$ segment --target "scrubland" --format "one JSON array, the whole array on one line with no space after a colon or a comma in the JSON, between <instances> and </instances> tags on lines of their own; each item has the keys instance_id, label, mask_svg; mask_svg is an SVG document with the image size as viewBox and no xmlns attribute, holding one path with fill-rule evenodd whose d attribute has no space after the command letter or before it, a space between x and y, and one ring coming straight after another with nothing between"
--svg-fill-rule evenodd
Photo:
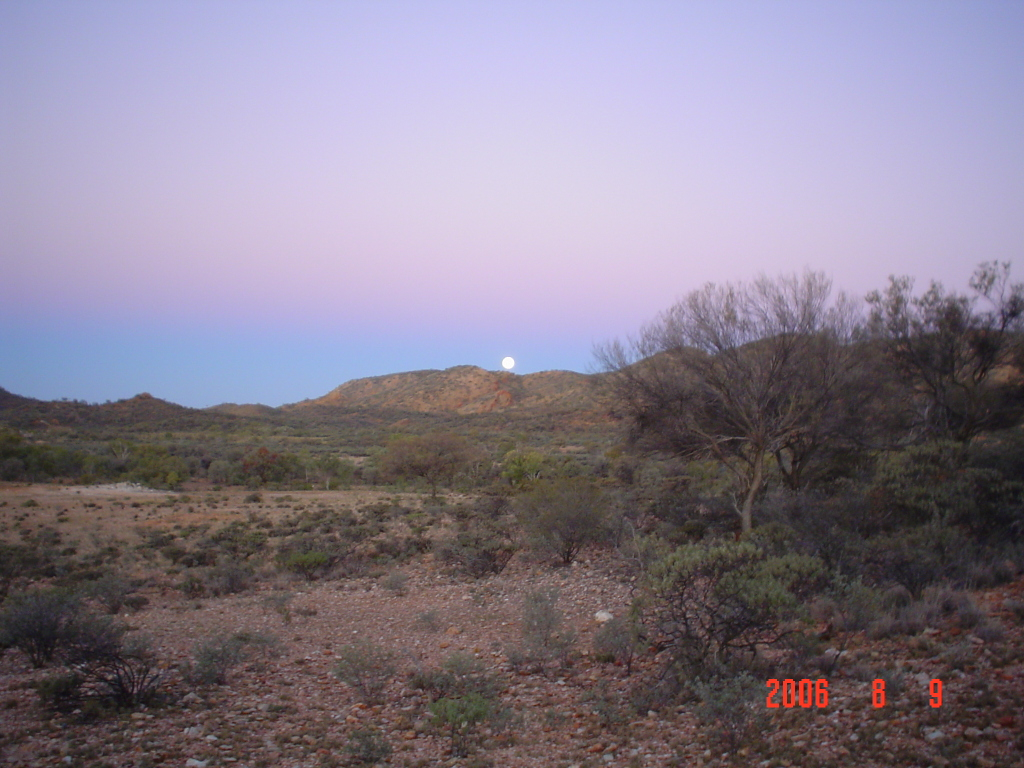
<instances>
[{"instance_id":1,"label":"scrubland","mask_svg":"<svg viewBox=\"0 0 1024 768\"><path fill-rule=\"evenodd\" d=\"M1004 766L1024 764L1024 583L1013 558L972 563L984 589L921 574L918 595L894 583L818 582L803 595L805 612L776 605L768 626L753 617L731 653L727 642L710 651L678 631L684 609L700 612L719 599L719 619L740 606L706 586L722 576L705 557L695 578L662 589L666 575L638 545L637 528L665 527L667 515L605 521L605 536L584 543L570 565L525 526L516 504L503 495L394 493L371 488L338 491L194 490L183 494L70 486L6 485L0 492L0 535L4 537L9 619L23 594L61 594L46 610L61 614L54 653L38 667L17 641L0 658L0 714L5 724L0 748L8 765L239 765L260 766L394 765L595 766L730 765L923 765ZM90 678L74 691L60 680L89 667L88 652L76 657L61 646L87 618L120 624L122 648L145 640L145 650L126 661L151 671L153 684L122 703ZM827 705L775 696L778 708L768 708L769 679L827 681ZM733 546L724 551L733 574L758 558ZM50 632L52 616L35 617L28 634ZM873 707L875 680L885 680L885 706ZM773 643L776 619L794 632ZM942 680L942 706L935 706L931 680Z\"/></svg>"}]
</instances>

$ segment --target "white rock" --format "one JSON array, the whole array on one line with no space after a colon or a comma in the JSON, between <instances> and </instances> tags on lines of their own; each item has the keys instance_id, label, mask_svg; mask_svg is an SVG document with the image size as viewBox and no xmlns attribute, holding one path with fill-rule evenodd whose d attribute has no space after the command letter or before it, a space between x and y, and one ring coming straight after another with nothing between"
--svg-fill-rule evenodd
<instances>
[{"instance_id":1,"label":"white rock","mask_svg":"<svg viewBox=\"0 0 1024 768\"><path fill-rule=\"evenodd\" d=\"M597 623L602 624L606 623L614 618L613 614L606 610L598 610L594 615L594 619Z\"/></svg>"},{"instance_id":2,"label":"white rock","mask_svg":"<svg viewBox=\"0 0 1024 768\"><path fill-rule=\"evenodd\" d=\"M208 761L203 761L192 758L188 758L186 762L186 768L206 768Z\"/></svg>"}]
</instances>

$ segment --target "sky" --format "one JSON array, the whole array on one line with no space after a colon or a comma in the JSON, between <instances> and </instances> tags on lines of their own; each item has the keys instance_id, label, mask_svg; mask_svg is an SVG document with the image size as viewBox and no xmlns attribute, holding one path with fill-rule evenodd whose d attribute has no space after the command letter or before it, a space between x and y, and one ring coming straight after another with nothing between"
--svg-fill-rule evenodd
<instances>
[{"instance_id":1,"label":"sky","mask_svg":"<svg viewBox=\"0 0 1024 768\"><path fill-rule=\"evenodd\" d=\"M498 370L505 355L516 358L515 372L595 369L594 345L626 336L700 285L815 269L829 273L837 287L858 295L885 286L891 273L962 290L981 261L1017 261L1024 247L1024 3L1013 0L670 2L450 1L150 0L143 2L7 0L0 4L0 387L28 397L104 402L144 392L194 408L229 402L287 403L319 396L351 378L467 364Z\"/></svg>"}]
</instances>

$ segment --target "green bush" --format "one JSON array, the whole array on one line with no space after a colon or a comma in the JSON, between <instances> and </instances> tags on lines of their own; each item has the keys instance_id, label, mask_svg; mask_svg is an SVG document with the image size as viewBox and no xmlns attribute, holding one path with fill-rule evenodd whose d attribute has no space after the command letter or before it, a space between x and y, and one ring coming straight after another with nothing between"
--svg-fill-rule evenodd
<instances>
[{"instance_id":1,"label":"green bush","mask_svg":"<svg viewBox=\"0 0 1024 768\"><path fill-rule=\"evenodd\" d=\"M742 651L753 654L757 646L775 644L791 630L784 623L800 616L802 607L822 586L824 569L818 558L794 554L771 556L750 541L699 543L683 546L657 560L651 565L644 587L649 608L645 620L658 643L671 652L674 661L689 669L701 669L725 664Z\"/></svg>"},{"instance_id":2,"label":"green bush","mask_svg":"<svg viewBox=\"0 0 1024 768\"><path fill-rule=\"evenodd\" d=\"M312 581L330 565L330 556L324 552L294 552L284 558L283 563L286 569L302 575L308 581Z\"/></svg>"},{"instance_id":3,"label":"green bush","mask_svg":"<svg viewBox=\"0 0 1024 768\"><path fill-rule=\"evenodd\" d=\"M437 726L447 731L451 741L452 754L457 757L464 757L468 755L471 740L477 725L487 720L492 714L491 702L479 694L471 693L457 698L442 698L430 703L429 709Z\"/></svg>"},{"instance_id":4,"label":"green bush","mask_svg":"<svg viewBox=\"0 0 1024 768\"><path fill-rule=\"evenodd\" d=\"M875 481L869 494L876 517L887 527L928 524L946 526L966 526L976 535L983 538L1001 537L1024 526L1024 483L1006 478L998 469L968 465L967 448L962 444L950 441L938 441L908 448L900 452L887 455L880 462Z\"/></svg>"}]
</instances>

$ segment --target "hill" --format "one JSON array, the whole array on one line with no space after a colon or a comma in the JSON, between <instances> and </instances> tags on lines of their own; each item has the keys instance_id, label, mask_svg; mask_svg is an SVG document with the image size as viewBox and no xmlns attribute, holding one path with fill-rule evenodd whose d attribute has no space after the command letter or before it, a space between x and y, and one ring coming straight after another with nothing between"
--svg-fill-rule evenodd
<instances>
[{"instance_id":1,"label":"hill","mask_svg":"<svg viewBox=\"0 0 1024 768\"><path fill-rule=\"evenodd\" d=\"M489 371L469 365L440 370L425 370L358 379L344 383L324 396L282 407L285 411L319 407L375 409L424 413L472 415L516 411L572 411L591 414L598 419L607 410L595 384L595 376L566 371L549 371L525 375Z\"/></svg>"},{"instance_id":2,"label":"hill","mask_svg":"<svg viewBox=\"0 0 1024 768\"><path fill-rule=\"evenodd\" d=\"M206 444L213 433L231 442L269 442L293 449L297 441L319 446L324 441L352 446L376 446L390 432L473 431L479 439L490 439L511 429L544 443L555 436L574 444L587 436L604 441L612 432L608 405L597 386L601 377L566 371L550 371L526 375L488 371L475 366L458 366L444 370L415 371L348 381L321 397L275 408L263 405L226 403L203 409L187 408L145 393L113 403L89 404L78 400L40 401L0 390L0 425L31 431L44 430L49 440L67 439L108 440L114 435L142 442L172 431L178 440L195 440Z\"/></svg>"},{"instance_id":3,"label":"hill","mask_svg":"<svg viewBox=\"0 0 1024 768\"><path fill-rule=\"evenodd\" d=\"M133 430L200 429L208 428L213 421L233 418L226 415L209 414L202 410L183 406L143 393L119 401L96 404L73 400L45 401L22 397L0 390L0 423L21 429L56 428Z\"/></svg>"}]
</instances>

